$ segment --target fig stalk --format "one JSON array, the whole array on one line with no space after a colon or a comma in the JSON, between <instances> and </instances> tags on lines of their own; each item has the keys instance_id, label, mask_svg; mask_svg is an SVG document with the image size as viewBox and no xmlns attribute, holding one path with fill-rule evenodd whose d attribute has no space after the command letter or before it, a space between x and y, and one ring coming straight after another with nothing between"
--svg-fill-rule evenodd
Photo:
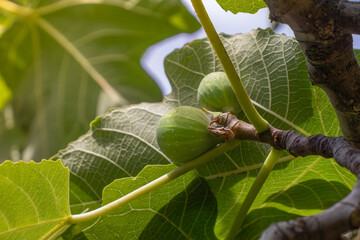
<instances>
[{"instance_id":1,"label":"fig stalk","mask_svg":"<svg viewBox=\"0 0 360 240\"><path fill-rule=\"evenodd\" d=\"M218 115L220 116L209 123L208 130L215 136L219 137L223 137L227 141L236 138L240 140L252 140L257 141L258 139L257 132L253 125L250 124L238 119L234 114L229 112Z\"/></svg>"},{"instance_id":2,"label":"fig stalk","mask_svg":"<svg viewBox=\"0 0 360 240\"><path fill-rule=\"evenodd\" d=\"M259 133L266 132L269 128L269 124L257 111L251 101L235 69L233 64L228 55L209 17L201 0L191 0L192 4L199 19L223 67L232 87L237 98L245 114L248 119L254 126Z\"/></svg>"}]
</instances>

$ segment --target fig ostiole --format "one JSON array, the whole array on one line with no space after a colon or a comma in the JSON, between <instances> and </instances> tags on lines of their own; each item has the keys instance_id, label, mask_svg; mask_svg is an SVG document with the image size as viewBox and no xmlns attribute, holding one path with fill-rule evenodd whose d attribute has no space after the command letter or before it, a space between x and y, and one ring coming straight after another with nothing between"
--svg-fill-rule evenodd
<instances>
[{"instance_id":1,"label":"fig ostiole","mask_svg":"<svg viewBox=\"0 0 360 240\"><path fill-rule=\"evenodd\" d=\"M212 111L229 112L234 113L232 114L238 115L241 111L241 107L231 86L225 73L223 72L212 72L204 77L199 85L198 90L197 99L200 107L205 108Z\"/></svg>"},{"instance_id":2,"label":"fig ostiole","mask_svg":"<svg viewBox=\"0 0 360 240\"><path fill-rule=\"evenodd\" d=\"M214 147L223 140L212 135L208 130L208 126L212 119L210 115L203 110L188 106L181 106L172 109L162 116L158 123L156 135L158 144L162 152L170 158L176 165L181 165L193 159Z\"/></svg>"}]
</instances>

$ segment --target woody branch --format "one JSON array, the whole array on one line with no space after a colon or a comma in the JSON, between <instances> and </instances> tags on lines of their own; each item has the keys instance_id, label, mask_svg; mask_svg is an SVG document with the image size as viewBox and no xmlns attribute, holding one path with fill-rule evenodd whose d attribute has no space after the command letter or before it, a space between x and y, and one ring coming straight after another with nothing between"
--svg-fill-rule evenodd
<instances>
[{"instance_id":1,"label":"woody branch","mask_svg":"<svg viewBox=\"0 0 360 240\"><path fill-rule=\"evenodd\" d=\"M357 183L350 194L342 200L327 210L319 214L286 222L273 223L263 234L260 239L266 240L277 239L336 239L344 232L360 226L360 150L344 137L328 137L320 134L307 137L299 134L292 130L285 131L277 129L271 126L268 131L258 134L252 125L240 120L234 115L230 113L223 113L208 126L211 133L228 141L233 138L256 141L266 143L277 149L281 149L286 150L294 156L300 156L319 155L325 158L334 158L337 163L351 171L358 179Z\"/></svg>"},{"instance_id":2,"label":"woody branch","mask_svg":"<svg viewBox=\"0 0 360 240\"><path fill-rule=\"evenodd\" d=\"M360 34L360 2L350 2L343 0L265 0L270 10L270 18L275 21L287 24L292 28L295 36L299 43L307 61L307 66L311 83L320 87L326 92L337 114L342 132L345 137L355 143L360 144L360 69L354 54L352 34Z\"/></svg>"}]
</instances>

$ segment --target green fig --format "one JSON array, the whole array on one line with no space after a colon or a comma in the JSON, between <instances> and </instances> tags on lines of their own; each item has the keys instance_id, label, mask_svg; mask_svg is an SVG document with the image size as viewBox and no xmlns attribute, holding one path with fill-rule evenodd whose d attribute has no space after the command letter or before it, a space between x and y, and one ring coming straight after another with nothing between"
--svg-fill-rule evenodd
<instances>
[{"instance_id":1,"label":"green fig","mask_svg":"<svg viewBox=\"0 0 360 240\"><path fill-rule=\"evenodd\" d=\"M231 86L225 73L223 72L212 72L204 77L199 85L198 90L197 99L200 107L213 111L230 112L237 115L241 112L241 107Z\"/></svg>"},{"instance_id":2,"label":"green fig","mask_svg":"<svg viewBox=\"0 0 360 240\"><path fill-rule=\"evenodd\" d=\"M221 139L214 136L208 131L208 126L212 119L210 115L203 111L203 110L188 106L181 106L172 109L162 116L158 123L156 135L158 144L162 152L166 154L175 164L180 165L191 160L212 148L222 141Z\"/></svg>"}]
</instances>

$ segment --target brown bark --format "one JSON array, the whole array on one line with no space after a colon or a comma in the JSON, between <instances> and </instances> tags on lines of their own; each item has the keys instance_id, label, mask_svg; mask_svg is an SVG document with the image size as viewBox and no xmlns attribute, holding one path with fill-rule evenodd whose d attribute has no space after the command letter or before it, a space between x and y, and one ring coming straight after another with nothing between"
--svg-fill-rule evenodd
<instances>
[{"instance_id":1,"label":"brown bark","mask_svg":"<svg viewBox=\"0 0 360 240\"><path fill-rule=\"evenodd\" d=\"M297 239L306 240L304 239L313 240L327 240L338 239L342 233L354 228L359 227L360 201L360 182L358 181L354 187L353 191L345 198L327 210L319 214L285 222L274 223L262 233L260 240L290 240Z\"/></svg>"},{"instance_id":2,"label":"brown bark","mask_svg":"<svg viewBox=\"0 0 360 240\"><path fill-rule=\"evenodd\" d=\"M360 69L353 52L352 33L360 33L360 3L337 0L265 0L270 10L270 19L287 24L292 28L297 39L306 58L310 80L313 84L322 88L327 94L337 114L342 132L345 137L351 141L360 143Z\"/></svg>"},{"instance_id":3,"label":"brown bark","mask_svg":"<svg viewBox=\"0 0 360 240\"><path fill-rule=\"evenodd\" d=\"M352 34L360 34L360 3L343 0L264 0L270 9L270 18L278 22L287 24L292 28L305 56L311 83L322 88L328 96L337 114L344 137L337 137L333 138L321 135L307 137L299 135L293 131L284 131L270 127L269 131L258 135L252 126L237 119L234 115L224 114L219 120L215 121L209 126L209 130L217 136L225 136L225 140L236 138L263 142L269 144L278 149L285 149L295 156L319 155L328 158L334 158L338 164L348 169L357 177L358 181L349 195L341 201L322 213L313 216L301 218L287 222L274 223L262 234L261 239L338 239L340 235L346 231L360 226L360 97L360 70L353 51Z\"/></svg>"},{"instance_id":4,"label":"brown bark","mask_svg":"<svg viewBox=\"0 0 360 240\"><path fill-rule=\"evenodd\" d=\"M337 239L344 232L360 226L360 149L354 147L352 143L343 137L328 137L320 134L307 137L299 134L292 130L283 131L270 126L268 131L258 134L253 126L240 120L234 115L230 113L224 113L217 119L211 122L208 128L210 132L219 137L224 137L225 141L234 138L245 140L259 141L270 145L277 149L282 149L286 150L295 156L319 155L325 158L334 158L337 163L351 171L358 179L357 183L350 194L342 200L327 210L319 214L286 222L273 223L268 229L264 231L260 239L264 240L281 239L285 240L300 239Z\"/></svg>"}]
</instances>

